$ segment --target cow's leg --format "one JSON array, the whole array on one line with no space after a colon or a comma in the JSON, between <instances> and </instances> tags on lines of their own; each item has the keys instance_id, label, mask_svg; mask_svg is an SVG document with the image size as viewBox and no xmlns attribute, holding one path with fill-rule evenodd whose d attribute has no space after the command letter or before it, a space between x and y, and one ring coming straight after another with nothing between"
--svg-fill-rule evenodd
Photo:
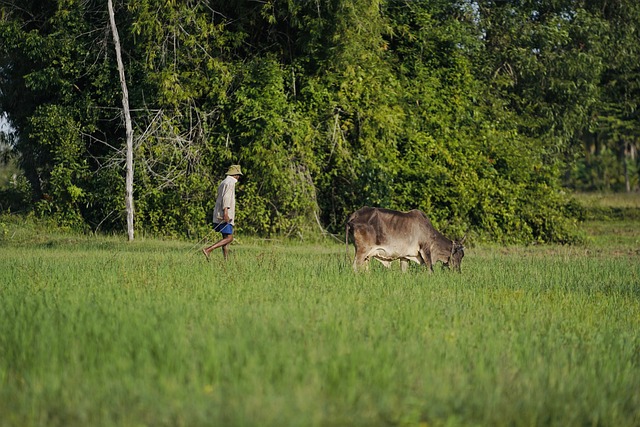
<instances>
[{"instance_id":1,"label":"cow's leg","mask_svg":"<svg viewBox=\"0 0 640 427\"><path fill-rule=\"evenodd\" d=\"M401 267L401 271L405 274L408 268L408 260L404 259L401 259L400 261Z\"/></svg>"},{"instance_id":2,"label":"cow's leg","mask_svg":"<svg viewBox=\"0 0 640 427\"><path fill-rule=\"evenodd\" d=\"M369 259L366 252L364 251L356 251L356 254L354 259L353 268L355 272L357 272L363 268L365 269L363 270L368 270L369 264Z\"/></svg>"},{"instance_id":3,"label":"cow's leg","mask_svg":"<svg viewBox=\"0 0 640 427\"><path fill-rule=\"evenodd\" d=\"M419 251L420 257L422 258L423 262L427 267L429 271L429 273L433 273L433 270L430 251L428 248L421 247Z\"/></svg>"},{"instance_id":4,"label":"cow's leg","mask_svg":"<svg viewBox=\"0 0 640 427\"><path fill-rule=\"evenodd\" d=\"M356 252L356 256L354 258L353 264L353 268L354 272L358 272L359 268L359 267L362 263L362 261L358 259L358 255Z\"/></svg>"}]
</instances>

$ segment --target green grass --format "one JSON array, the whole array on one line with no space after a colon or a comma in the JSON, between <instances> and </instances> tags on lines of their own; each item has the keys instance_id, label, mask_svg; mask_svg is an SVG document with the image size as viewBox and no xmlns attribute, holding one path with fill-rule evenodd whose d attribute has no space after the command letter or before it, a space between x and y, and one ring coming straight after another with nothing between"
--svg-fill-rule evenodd
<instances>
[{"instance_id":1,"label":"green grass","mask_svg":"<svg viewBox=\"0 0 640 427\"><path fill-rule=\"evenodd\" d=\"M432 276L417 267L402 275L397 266L390 271L374 265L369 273L354 274L344 258L344 246L330 243L314 245L263 242L241 237L226 265L218 252L208 264L194 244L150 239L127 243L120 239L66 234L29 233L8 223L0 245L0 426L537 426L640 426L640 231L631 222L624 237L611 235L611 223L589 223L590 240L584 246L478 247L468 249L460 275L437 269Z\"/></svg>"},{"instance_id":2,"label":"green grass","mask_svg":"<svg viewBox=\"0 0 640 427\"><path fill-rule=\"evenodd\" d=\"M575 193L574 196L579 202L585 206L590 207L590 206L604 208L631 208L640 209L640 193L633 192L631 193Z\"/></svg>"},{"instance_id":3,"label":"green grass","mask_svg":"<svg viewBox=\"0 0 640 427\"><path fill-rule=\"evenodd\" d=\"M609 221L613 220L622 221L626 220L640 222L640 193L635 192L633 193L577 193L572 195L578 203L584 210L583 217L587 220Z\"/></svg>"}]
</instances>

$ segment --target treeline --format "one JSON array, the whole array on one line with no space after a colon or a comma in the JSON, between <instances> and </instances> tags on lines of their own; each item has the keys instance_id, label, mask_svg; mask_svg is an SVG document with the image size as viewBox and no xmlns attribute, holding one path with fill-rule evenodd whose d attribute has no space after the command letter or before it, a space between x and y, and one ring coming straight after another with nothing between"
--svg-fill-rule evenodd
<instances>
[{"instance_id":1,"label":"treeline","mask_svg":"<svg viewBox=\"0 0 640 427\"><path fill-rule=\"evenodd\" d=\"M244 233L295 235L320 227L339 233L348 213L364 205L424 210L438 226L453 236L467 232L498 241L571 241L576 207L563 192L563 184L579 188L637 188L638 168L634 158L640 133L637 105L640 98L640 6L636 0L471 1L431 0L208 0L115 0L116 20L123 49L135 135L135 228L149 232L193 236L206 232L215 200L215 187L229 164L240 163L247 175L238 190L239 227ZM0 2L0 112L5 113L16 132L8 138L25 176L3 191L2 209L21 209L27 200L38 214L51 216L70 226L103 231L124 230L124 131L120 86L105 0L7 0Z\"/></svg>"}]
</instances>

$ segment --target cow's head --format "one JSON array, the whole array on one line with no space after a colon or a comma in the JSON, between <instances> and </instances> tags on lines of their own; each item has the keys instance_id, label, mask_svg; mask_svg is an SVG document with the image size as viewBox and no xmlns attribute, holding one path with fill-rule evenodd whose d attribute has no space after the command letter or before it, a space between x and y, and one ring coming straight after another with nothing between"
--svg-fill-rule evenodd
<instances>
[{"instance_id":1,"label":"cow's head","mask_svg":"<svg viewBox=\"0 0 640 427\"><path fill-rule=\"evenodd\" d=\"M456 272L462 272L460 267L462 259L464 256L464 248L463 244L466 238L466 234L460 241L452 241L452 247L451 254L449 260L449 264Z\"/></svg>"}]
</instances>

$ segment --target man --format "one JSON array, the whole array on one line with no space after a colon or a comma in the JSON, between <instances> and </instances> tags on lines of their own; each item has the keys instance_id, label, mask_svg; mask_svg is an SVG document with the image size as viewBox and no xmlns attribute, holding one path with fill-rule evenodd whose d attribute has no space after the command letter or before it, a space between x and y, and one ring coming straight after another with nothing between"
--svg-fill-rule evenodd
<instances>
[{"instance_id":1,"label":"man","mask_svg":"<svg viewBox=\"0 0 640 427\"><path fill-rule=\"evenodd\" d=\"M229 245L233 240L233 229L235 214L235 186L242 174L240 165L231 165L226 173L226 177L220 184L217 191L216 203L213 216L214 230L222 234L222 239L211 246L201 249L208 262L211 251L222 247L224 259L228 260L228 253Z\"/></svg>"}]
</instances>

